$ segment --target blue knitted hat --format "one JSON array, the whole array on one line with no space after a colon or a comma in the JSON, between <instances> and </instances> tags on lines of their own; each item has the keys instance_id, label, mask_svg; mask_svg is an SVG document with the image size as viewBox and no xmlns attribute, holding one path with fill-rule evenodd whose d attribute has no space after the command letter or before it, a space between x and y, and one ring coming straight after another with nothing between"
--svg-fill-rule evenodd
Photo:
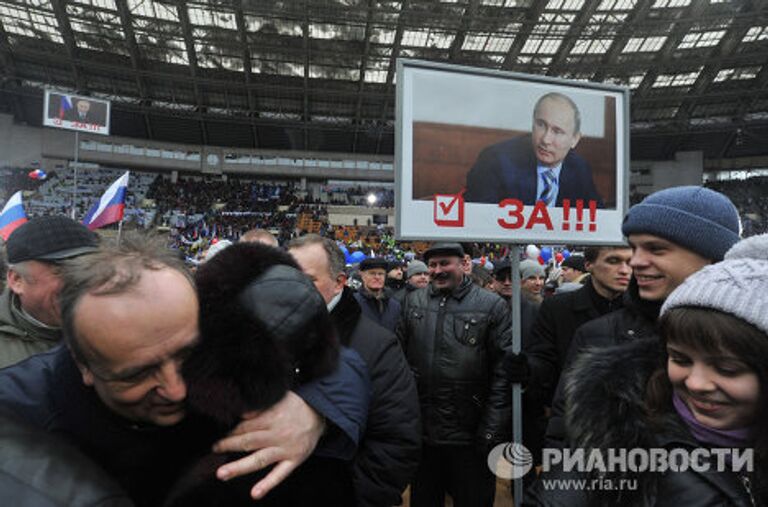
<instances>
[{"instance_id":1,"label":"blue knitted hat","mask_svg":"<svg viewBox=\"0 0 768 507\"><path fill-rule=\"evenodd\" d=\"M662 190L649 195L640 203L630 208L622 227L622 231L625 236L632 234L651 234L668 240L713 261L721 261L728 250L739 240L740 224L738 212L734 205L725 195L706 188L694 186L683 186Z\"/></svg>"}]
</instances>

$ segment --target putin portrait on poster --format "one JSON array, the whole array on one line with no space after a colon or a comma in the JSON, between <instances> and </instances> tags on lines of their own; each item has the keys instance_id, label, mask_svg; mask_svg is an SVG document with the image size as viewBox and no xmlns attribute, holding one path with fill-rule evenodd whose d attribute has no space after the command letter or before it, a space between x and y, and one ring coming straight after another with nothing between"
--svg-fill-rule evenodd
<instances>
[{"instance_id":1,"label":"putin portrait on poster","mask_svg":"<svg viewBox=\"0 0 768 507\"><path fill-rule=\"evenodd\" d=\"M497 204L507 198L518 199L526 205L532 205L539 201L545 202L548 207L561 207L564 200L596 201L598 209L604 206L593 180L592 169L587 161L573 151L581 138L581 114L575 102L565 94L555 92L545 94L538 99L533 110L532 134L512 138L489 146L482 150L467 176L464 199L468 202Z\"/></svg>"}]
</instances>

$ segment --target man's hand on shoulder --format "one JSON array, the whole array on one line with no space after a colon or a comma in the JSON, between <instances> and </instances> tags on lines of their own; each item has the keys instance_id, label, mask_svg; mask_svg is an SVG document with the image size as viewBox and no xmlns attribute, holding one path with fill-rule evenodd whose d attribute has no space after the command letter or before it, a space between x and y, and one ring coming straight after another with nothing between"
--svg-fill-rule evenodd
<instances>
[{"instance_id":1,"label":"man's hand on shoulder","mask_svg":"<svg viewBox=\"0 0 768 507\"><path fill-rule=\"evenodd\" d=\"M325 429L325 420L298 396L292 392L288 392L282 400L266 411L245 413L241 422L229 435L215 444L214 452L253 452L245 457L222 466L217 471L217 477L222 480L228 480L240 476L255 472L276 463L275 467L251 489L251 496L255 499L260 499L286 478L312 454Z\"/></svg>"}]
</instances>

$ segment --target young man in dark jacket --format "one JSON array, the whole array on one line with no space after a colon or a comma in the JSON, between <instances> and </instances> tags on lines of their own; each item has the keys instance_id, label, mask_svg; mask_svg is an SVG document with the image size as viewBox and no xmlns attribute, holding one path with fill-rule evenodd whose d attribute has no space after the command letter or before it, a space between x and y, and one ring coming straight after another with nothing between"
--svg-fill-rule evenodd
<instances>
[{"instance_id":1,"label":"young man in dark jacket","mask_svg":"<svg viewBox=\"0 0 768 507\"><path fill-rule=\"evenodd\" d=\"M531 378L528 383L538 389L544 396L542 402L548 407L551 403L551 398L563 367L573 335L579 327L587 322L621 308L623 294L628 287L632 272L629 262L632 254L630 247L603 246L586 248L584 266L590 275L581 289L552 296L543 301L532 329L530 340L524 347L524 352L531 366Z\"/></svg>"},{"instance_id":2,"label":"young man in dark jacket","mask_svg":"<svg viewBox=\"0 0 768 507\"><path fill-rule=\"evenodd\" d=\"M413 507L440 505L449 492L456 507L492 506L495 492L495 479L487 465L488 452L496 444L507 440L510 427L510 385L503 367L503 356L512 344L510 312L507 303L496 295L475 285L462 270L464 251L458 243L435 244L424 256L430 272L431 284L425 289L412 292L405 299L397 334L417 382L423 421L423 446L422 460L412 486L411 503Z\"/></svg>"},{"instance_id":3,"label":"young man in dark jacket","mask_svg":"<svg viewBox=\"0 0 768 507\"><path fill-rule=\"evenodd\" d=\"M402 493L415 474L421 446L421 421L415 382L394 334L378 325L363 314L351 290L345 286L346 280L344 254L336 244L330 239L311 234L291 240L288 249L302 269L313 281L326 302L342 344L351 347L359 353L368 366L373 388L366 430L354 463L353 476L357 507L389 507L400 504Z\"/></svg>"},{"instance_id":4,"label":"young man in dark jacket","mask_svg":"<svg viewBox=\"0 0 768 507\"><path fill-rule=\"evenodd\" d=\"M565 372L578 355L588 349L601 348L642 339L658 339L656 324L661 307L667 296L689 276L707 265L722 260L727 250L739 240L740 224L738 211L730 200L722 194L702 187L682 186L663 190L652 194L631 208L623 223L622 230L633 250L630 265L633 270L633 275L623 301L623 308L582 325L575 333L563 366ZM565 410L563 394L565 375L560 379L552 405L552 414L547 429L547 445L562 446L566 433L564 417Z\"/></svg>"}]
</instances>

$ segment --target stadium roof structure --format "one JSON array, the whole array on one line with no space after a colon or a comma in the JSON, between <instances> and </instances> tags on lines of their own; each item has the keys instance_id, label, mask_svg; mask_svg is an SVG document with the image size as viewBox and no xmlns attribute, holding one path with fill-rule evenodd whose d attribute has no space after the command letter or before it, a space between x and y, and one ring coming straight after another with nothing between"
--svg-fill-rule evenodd
<instances>
[{"instance_id":1,"label":"stadium roof structure","mask_svg":"<svg viewBox=\"0 0 768 507\"><path fill-rule=\"evenodd\" d=\"M447 62L565 78L626 85L632 89L632 159L665 159L680 150L703 150L707 159L768 155L768 2L761 0L128 0L0 0L0 109L33 126L42 123L42 88L51 87L113 100L113 131L115 135L210 145L386 154L394 151L395 63L398 57Z\"/></svg>"}]
</instances>

